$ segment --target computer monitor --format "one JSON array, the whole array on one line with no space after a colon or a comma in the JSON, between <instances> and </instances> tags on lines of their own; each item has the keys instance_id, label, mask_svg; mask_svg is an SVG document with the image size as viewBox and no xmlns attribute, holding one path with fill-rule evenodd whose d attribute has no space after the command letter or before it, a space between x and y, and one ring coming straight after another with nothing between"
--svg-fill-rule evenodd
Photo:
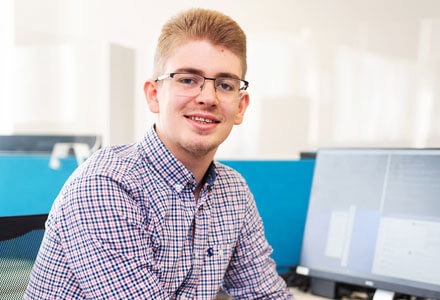
<instances>
[{"instance_id":1,"label":"computer monitor","mask_svg":"<svg viewBox=\"0 0 440 300\"><path fill-rule=\"evenodd\" d=\"M296 272L315 278L376 288L376 291L389 291L423 297L440 298L440 149L323 149L318 151L299 264Z\"/></svg>"}]
</instances>

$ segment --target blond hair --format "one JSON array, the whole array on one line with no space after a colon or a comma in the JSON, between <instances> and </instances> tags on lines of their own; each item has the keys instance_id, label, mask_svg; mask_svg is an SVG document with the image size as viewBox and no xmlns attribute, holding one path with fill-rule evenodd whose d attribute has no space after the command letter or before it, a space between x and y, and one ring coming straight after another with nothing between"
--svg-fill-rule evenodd
<instances>
[{"instance_id":1,"label":"blond hair","mask_svg":"<svg viewBox=\"0 0 440 300\"><path fill-rule=\"evenodd\" d=\"M238 24L229 17L217 11L204 9L190 9L179 14L172 18L163 26L161 34L158 40L154 62L154 72L153 76L156 78L164 72L166 62L176 48L192 40L206 40L217 46L223 46L239 57L241 61L243 80L247 71L246 54L246 38L245 34Z\"/></svg>"}]
</instances>

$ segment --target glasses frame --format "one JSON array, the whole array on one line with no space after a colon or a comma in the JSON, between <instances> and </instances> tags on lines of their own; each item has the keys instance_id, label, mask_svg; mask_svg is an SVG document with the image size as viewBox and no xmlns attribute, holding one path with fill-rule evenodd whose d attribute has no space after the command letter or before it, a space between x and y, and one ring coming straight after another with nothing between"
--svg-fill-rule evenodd
<instances>
[{"instance_id":1,"label":"glasses frame","mask_svg":"<svg viewBox=\"0 0 440 300\"><path fill-rule=\"evenodd\" d=\"M175 75L180 74L186 74L195 75L199 76L203 78L203 82L201 86L200 85L200 90L202 90L204 86L206 80L210 80L214 81L214 88L216 91L216 80L220 78L227 78L235 80L239 80L239 81L244 83L244 86L241 88L239 88L239 91L244 91L248 88L249 84L249 82L245 80L237 78L227 77L212 78L203 76L199 74L197 74L186 72L174 72L166 74L160 76L155 79L155 83L156 82L169 78L174 78Z\"/></svg>"}]
</instances>

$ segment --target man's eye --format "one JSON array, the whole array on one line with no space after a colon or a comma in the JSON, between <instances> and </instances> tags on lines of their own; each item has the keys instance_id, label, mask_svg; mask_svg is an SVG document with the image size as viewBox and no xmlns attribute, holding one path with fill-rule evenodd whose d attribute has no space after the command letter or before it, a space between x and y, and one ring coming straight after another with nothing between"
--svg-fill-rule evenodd
<instances>
[{"instance_id":1,"label":"man's eye","mask_svg":"<svg viewBox=\"0 0 440 300\"><path fill-rule=\"evenodd\" d=\"M218 80L217 84L217 88L228 92L238 90L237 84L235 81L228 79L221 79L223 80Z\"/></svg>"},{"instance_id":2,"label":"man's eye","mask_svg":"<svg viewBox=\"0 0 440 300\"><path fill-rule=\"evenodd\" d=\"M234 88L230 85L225 83L221 83L223 84L220 84L220 88L226 91L232 91L233 89Z\"/></svg>"},{"instance_id":3,"label":"man's eye","mask_svg":"<svg viewBox=\"0 0 440 300\"><path fill-rule=\"evenodd\" d=\"M177 82L184 84L189 84L187 85L194 84L196 83L196 80L193 78L181 78L177 80L179 81Z\"/></svg>"}]
</instances>

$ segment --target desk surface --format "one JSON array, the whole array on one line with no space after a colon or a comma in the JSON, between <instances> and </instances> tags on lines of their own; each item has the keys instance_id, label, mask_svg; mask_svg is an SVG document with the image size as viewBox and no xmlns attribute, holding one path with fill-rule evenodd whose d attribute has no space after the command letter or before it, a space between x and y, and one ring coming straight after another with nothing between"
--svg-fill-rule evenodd
<instances>
[{"instance_id":1,"label":"desk surface","mask_svg":"<svg viewBox=\"0 0 440 300\"><path fill-rule=\"evenodd\" d=\"M296 300L329 300L328 298L320 297L321 296L312 295L312 294L307 292L307 293L300 290L296 288L289 287L289 289L293 295ZM233 299L226 294L222 293L221 293L214 299L217 300L231 300Z\"/></svg>"},{"instance_id":2,"label":"desk surface","mask_svg":"<svg viewBox=\"0 0 440 300\"><path fill-rule=\"evenodd\" d=\"M314 295L309 292L304 292L296 288L289 288L296 300L329 300L329 298L327 298L319 296Z\"/></svg>"}]
</instances>

